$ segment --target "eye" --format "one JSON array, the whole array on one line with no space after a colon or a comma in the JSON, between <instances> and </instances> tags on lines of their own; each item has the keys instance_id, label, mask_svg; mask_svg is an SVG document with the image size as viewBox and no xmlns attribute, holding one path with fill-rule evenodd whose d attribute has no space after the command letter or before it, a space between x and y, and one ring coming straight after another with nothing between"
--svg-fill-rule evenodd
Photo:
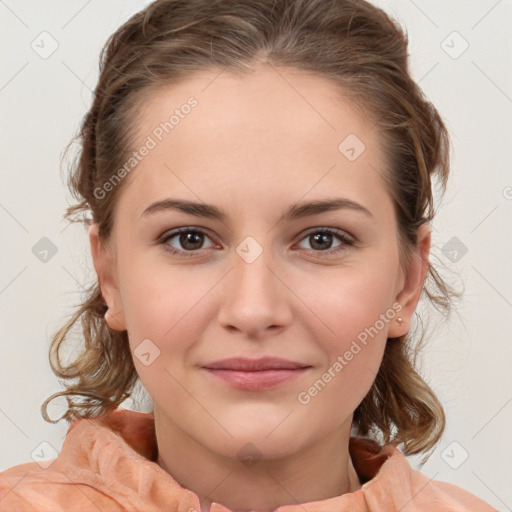
<instances>
[{"instance_id":1,"label":"eye","mask_svg":"<svg viewBox=\"0 0 512 512\"><path fill-rule=\"evenodd\" d=\"M164 248L174 254L178 254L181 256L193 256L195 251L196 252L202 248L205 238L210 239L205 233L204 231L195 228L185 227L171 232L165 235L161 241L164 246ZM179 246L171 245L168 242L173 239L176 239L175 243ZM210 246L214 246L213 242Z\"/></svg>"},{"instance_id":2,"label":"eye","mask_svg":"<svg viewBox=\"0 0 512 512\"><path fill-rule=\"evenodd\" d=\"M166 250L181 257L193 256L203 249L217 246L213 243L206 247L203 246L205 239L212 240L202 229L190 227L183 227L170 232L163 235L160 242ZM331 255L346 250L354 244L354 238L343 231L331 228L316 228L308 233L302 240L309 242L312 248L307 250L317 253L317 255L322 257ZM333 241L336 237L341 242L332 249ZM174 244L168 242L174 239Z\"/></svg>"},{"instance_id":3,"label":"eye","mask_svg":"<svg viewBox=\"0 0 512 512\"><path fill-rule=\"evenodd\" d=\"M345 250L354 244L354 238L343 231L330 228L315 228L315 230L309 232L303 240L309 242L315 253L327 253L325 255L331 255ZM331 250L334 238L338 238L341 242L334 250ZM318 255L324 256L323 254Z\"/></svg>"}]
</instances>

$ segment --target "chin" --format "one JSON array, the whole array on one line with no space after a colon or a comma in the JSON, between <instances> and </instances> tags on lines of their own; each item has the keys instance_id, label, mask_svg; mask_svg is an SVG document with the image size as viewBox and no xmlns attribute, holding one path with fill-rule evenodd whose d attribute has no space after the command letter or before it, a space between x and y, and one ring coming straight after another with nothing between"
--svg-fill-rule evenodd
<instances>
[{"instance_id":1,"label":"chin","mask_svg":"<svg viewBox=\"0 0 512 512\"><path fill-rule=\"evenodd\" d=\"M216 452L225 457L237 458L241 460L275 459L291 456L300 449L304 441L302 437L298 438L298 432L283 428L284 429L276 428L277 423L270 425L248 425L244 429L244 423L239 423L235 428L225 424L226 428L233 437L223 436L219 439L209 438L204 440L211 450Z\"/></svg>"}]
</instances>

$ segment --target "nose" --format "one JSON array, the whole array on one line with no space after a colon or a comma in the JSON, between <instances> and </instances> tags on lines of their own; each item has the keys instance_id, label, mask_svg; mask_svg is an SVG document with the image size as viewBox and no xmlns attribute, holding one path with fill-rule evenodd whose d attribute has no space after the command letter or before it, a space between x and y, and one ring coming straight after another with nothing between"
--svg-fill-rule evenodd
<instances>
[{"instance_id":1,"label":"nose","mask_svg":"<svg viewBox=\"0 0 512 512\"><path fill-rule=\"evenodd\" d=\"M249 337L259 339L272 334L290 324L292 315L290 300L293 294L278 270L269 250L264 250L255 261L249 262L235 252L233 256L233 267L221 285L221 292L219 312L219 322L225 328L232 331L238 331Z\"/></svg>"}]
</instances>

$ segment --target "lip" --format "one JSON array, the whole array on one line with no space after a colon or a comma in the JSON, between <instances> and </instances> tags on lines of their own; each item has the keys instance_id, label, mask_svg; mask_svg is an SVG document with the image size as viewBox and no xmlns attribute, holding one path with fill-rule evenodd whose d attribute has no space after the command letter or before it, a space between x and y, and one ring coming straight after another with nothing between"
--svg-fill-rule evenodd
<instances>
[{"instance_id":1,"label":"lip","mask_svg":"<svg viewBox=\"0 0 512 512\"><path fill-rule=\"evenodd\" d=\"M279 385L292 380L303 374L311 368L311 366L296 362L278 358L264 357L259 359L237 358L231 358L222 360L207 364L203 368L210 374L220 379L231 386L241 390L252 391L259 391L273 388Z\"/></svg>"},{"instance_id":2,"label":"lip","mask_svg":"<svg viewBox=\"0 0 512 512\"><path fill-rule=\"evenodd\" d=\"M248 372L252 371L275 370L291 370L309 367L309 365L293 361L272 357L263 357L258 359L242 358L230 358L217 361L204 365L205 368L210 369L216 369L229 370L244 371Z\"/></svg>"}]
</instances>

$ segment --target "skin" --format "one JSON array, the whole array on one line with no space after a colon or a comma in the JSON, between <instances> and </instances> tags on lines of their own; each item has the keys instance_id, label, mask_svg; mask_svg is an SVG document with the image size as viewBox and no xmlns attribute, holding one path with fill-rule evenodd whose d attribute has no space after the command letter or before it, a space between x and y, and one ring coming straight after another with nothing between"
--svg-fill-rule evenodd
<instances>
[{"instance_id":1,"label":"skin","mask_svg":"<svg viewBox=\"0 0 512 512\"><path fill-rule=\"evenodd\" d=\"M204 512L214 501L234 510L272 511L281 505L321 500L361 489L347 449L353 412L370 388L380 365L387 338L406 334L425 279L431 234L427 226L420 228L416 250L407 265L400 265L396 223L391 195L378 170L385 166L374 125L339 94L339 90L325 79L294 70L261 66L245 77L208 71L149 95L135 126L137 139L141 144L156 126L193 95L200 103L133 170L118 199L110 248L101 244L95 223L89 233L94 264L109 311L106 320L112 329L127 329L132 352L147 338L160 350L160 356L147 366L134 356L136 371L153 401L160 465L185 487L199 495ZM302 376L266 391L246 391L233 388L202 370L202 365L236 355L254 358L268 355L296 361L312 366ZM374 338L307 404L298 402L298 393L308 390L366 328L399 302L403 321L389 320ZM280 214L295 202L345 197L369 210L370 214L346 208L279 222ZM225 221L193 216L174 209L140 217L151 203L169 197L212 204L227 212ZM337 148L348 134L356 134L367 148L355 161L349 161ZM318 248L313 235L326 226L351 234L355 243L348 245L334 235ZM254 237L263 252L250 264L235 251L246 237ZM189 245L178 235L162 243L161 236L183 226L204 232ZM236 454L251 442L260 458L249 466ZM165 251L165 245L181 250L185 257Z\"/></svg>"}]
</instances>

